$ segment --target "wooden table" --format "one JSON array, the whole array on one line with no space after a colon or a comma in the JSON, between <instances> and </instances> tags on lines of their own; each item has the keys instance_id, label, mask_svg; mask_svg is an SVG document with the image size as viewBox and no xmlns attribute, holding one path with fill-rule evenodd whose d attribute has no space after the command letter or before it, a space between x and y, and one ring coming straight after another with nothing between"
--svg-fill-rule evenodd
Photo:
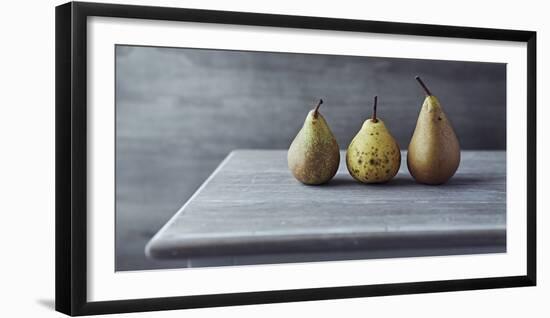
<instances>
[{"instance_id":1,"label":"wooden table","mask_svg":"<svg viewBox=\"0 0 550 318\"><path fill-rule=\"evenodd\" d=\"M446 185L434 186L416 184L407 171L405 151L399 173L391 182L379 185L364 185L353 180L347 171L343 151L338 173L330 183L322 186L305 186L295 180L287 168L286 150L236 150L229 155L171 220L155 235L146 247L146 256L158 260L183 260L188 267L356 259L506 252L506 155L504 151L463 151L460 167L455 176Z\"/></svg>"}]
</instances>

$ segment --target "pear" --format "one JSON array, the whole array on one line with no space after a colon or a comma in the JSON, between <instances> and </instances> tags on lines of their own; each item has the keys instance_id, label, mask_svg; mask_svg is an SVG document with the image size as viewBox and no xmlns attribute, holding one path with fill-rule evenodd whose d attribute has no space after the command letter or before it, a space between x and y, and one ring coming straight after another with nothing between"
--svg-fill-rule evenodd
<instances>
[{"instance_id":1,"label":"pear","mask_svg":"<svg viewBox=\"0 0 550 318\"><path fill-rule=\"evenodd\" d=\"M383 183L389 181L396 175L399 170L401 162L401 157L399 145L389 131L382 120L376 117L377 103L377 96L374 97L374 109L372 118L365 121L360 130L351 142L347 150L346 159L347 168L352 177L363 183Z\"/></svg>"},{"instance_id":2,"label":"pear","mask_svg":"<svg viewBox=\"0 0 550 318\"><path fill-rule=\"evenodd\" d=\"M287 154L288 166L295 178L304 184L313 185L317 185L325 183L331 180L337 172L340 159L339 147L333 134L326 121L319 111L319 108L323 102L322 98L315 108L309 112L301 129L291 144Z\"/></svg>"},{"instance_id":3,"label":"pear","mask_svg":"<svg viewBox=\"0 0 550 318\"><path fill-rule=\"evenodd\" d=\"M417 182L427 184L441 184L446 182L455 174L460 162L460 147L459 142L450 121L445 114L438 99L434 97L421 79L417 75L416 79L425 91L426 96L419 114L415 130L408 148L407 160L408 168L411 174Z\"/></svg>"}]
</instances>

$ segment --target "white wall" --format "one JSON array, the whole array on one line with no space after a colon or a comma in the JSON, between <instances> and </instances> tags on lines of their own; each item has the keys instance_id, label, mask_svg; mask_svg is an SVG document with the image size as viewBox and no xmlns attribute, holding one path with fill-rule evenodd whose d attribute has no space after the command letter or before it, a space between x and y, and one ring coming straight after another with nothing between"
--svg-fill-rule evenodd
<instances>
[{"instance_id":1,"label":"white wall","mask_svg":"<svg viewBox=\"0 0 550 318\"><path fill-rule=\"evenodd\" d=\"M54 283L54 7L63 1L4 1L1 11L0 88L0 204L2 259L0 267L1 316L54 317L62 316L53 311ZM111 1L119 3L151 4L198 8L395 21L534 30L538 31L538 150L538 197L539 286L532 288L520 288L356 299L222 308L125 315L119 317L177 317L184 314L188 317L206 317L223 315L227 317L292 316L299 314L325 316L345 315L350 316L381 315L385 316L460 317L489 315L496 317L513 317L528 313L528 317L545 317L550 313L547 301L550 290L550 278L546 269L548 265L550 236L545 230L550 224L547 214L550 202L545 190L549 186L550 170L544 163L550 161L550 153L545 147L544 136L550 136L550 125L544 125L550 116L548 108L550 93L544 90L550 80L547 58L550 54L550 26L544 1L483 2L466 0L449 2L424 0L408 1L356 1L346 0L322 2L318 1L275 0L263 1L244 0L166 1Z\"/></svg>"}]
</instances>

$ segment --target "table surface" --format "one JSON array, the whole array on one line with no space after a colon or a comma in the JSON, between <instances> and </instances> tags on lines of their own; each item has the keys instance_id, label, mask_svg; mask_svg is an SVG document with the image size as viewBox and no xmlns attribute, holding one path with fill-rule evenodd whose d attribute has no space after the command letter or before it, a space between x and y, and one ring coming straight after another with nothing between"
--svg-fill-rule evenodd
<instances>
[{"instance_id":1,"label":"table surface","mask_svg":"<svg viewBox=\"0 0 550 318\"><path fill-rule=\"evenodd\" d=\"M286 150L237 150L230 153L213 173L175 215L151 240L145 250L149 258L159 260L177 259L187 261L188 267L357 259L506 252L506 153L502 151L462 151L461 164L456 174L446 185L434 186L417 184L409 174L406 165L406 151L402 155L403 161L397 177L385 184L367 185L358 183L349 175L345 166L345 153L342 151L339 171L330 183L320 186L306 186L294 179L287 167Z\"/></svg>"}]
</instances>

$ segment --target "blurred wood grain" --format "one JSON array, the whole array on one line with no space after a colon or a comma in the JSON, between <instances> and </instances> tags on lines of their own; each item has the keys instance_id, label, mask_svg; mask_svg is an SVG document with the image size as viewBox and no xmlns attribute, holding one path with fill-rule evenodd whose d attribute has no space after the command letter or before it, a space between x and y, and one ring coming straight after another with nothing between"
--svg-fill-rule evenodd
<instances>
[{"instance_id":1,"label":"blurred wood grain","mask_svg":"<svg viewBox=\"0 0 550 318\"><path fill-rule=\"evenodd\" d=\"M285 262L291 259L295 261L311 261L331 259L332 254L339 259L506 252L506 170L505 153L501 151L465 151L458 173L446 185L432 186L416 184L409 175L404 160L396 178L388 183L379 185L364 185L353 180L342 161L337 176L329 183L322 186L305 186L295 180L288 170L285 150L241 150L232 152L195 195L149 243L148 253L152 258L185 260L189 266L224 265Z\"/></svg>"}]
</instances>

